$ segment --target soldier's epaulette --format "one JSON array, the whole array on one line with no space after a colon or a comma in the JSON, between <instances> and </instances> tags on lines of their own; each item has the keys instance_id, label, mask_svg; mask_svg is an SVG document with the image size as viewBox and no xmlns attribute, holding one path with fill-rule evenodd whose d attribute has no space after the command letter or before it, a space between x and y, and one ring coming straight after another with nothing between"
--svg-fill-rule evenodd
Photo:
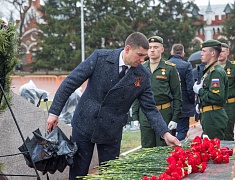
<instances>
[{"instance_id":1,"label":"soldier's epaulette","mask_svg":"<svg viewBox=\"0 0 235 180\"><path fill-rule=\"evenodd\" d=\"M211 69L210 67L210 72L214 71L214 67L212 67Z\"/></svg>"},{"instance_id":2,"label":"soldier's epaulette","mask_svg":"<svg viewBox=\"0 0 235 180\"><path fill-rule=\"evenodd\" d=\"M141 63L143 65L147 63L147 61L145 61Z\"/></svg>"},{"instance_id":3,"label":"soldier's epaulette","mask_svg":"<svg viewBox=\"0 0 235 180\"><path fill-rule=\"evenodd\" d=\"M165 64L172 66L175 66L175 64L167 61L165 61Z\"/></svg>"}]
</instances>

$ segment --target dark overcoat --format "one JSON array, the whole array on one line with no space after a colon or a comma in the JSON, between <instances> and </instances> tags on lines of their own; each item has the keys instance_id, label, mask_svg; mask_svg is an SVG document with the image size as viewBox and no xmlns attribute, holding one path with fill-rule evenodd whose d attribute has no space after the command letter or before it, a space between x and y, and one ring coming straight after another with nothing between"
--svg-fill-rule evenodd
<instances>
[{"instance_id":1,"label":"dark overcoat","mask_svg":"<svg viewBox=\"0 0 235 180\"><path fill-rule=\"evenodd\" d=\"M128 118L128 112L135 99L138 98L142 109L156 133L162 136L168 129L161 115L156 107L154 100L150 82L150 74L146 68L141 65L129 69L124 77L119 82L119 58L120 54L123 49L118 49L114 50L96 50L84 61L77 66L66 78L61 84L57 91L49 112L58 116L62 110L64 105L71 94L87 80L88 80L87 86L75 110L71 124L80 134L91 140L91 142L102 144L111 144L121 140L122 136L122 128L126 125Z\"/></svg>"},{"instance_id":2,"label":"dark overcoat","mask_svg":"<svg viewBox=\"0 0 235 180\"><path fill-rule=\"evenodd\" d=\"M193 90L194 80L192 71L192 67L191 63L184 60L181 56L177 55L171 55L168 61L175 64L176 65L176 69L178 70L181 82L182 102L183 100L182 107L182 112L181 117L189 117L194 116L195 108L194 109L195 99L195 94Z\"/></svg>"}]
</instances>

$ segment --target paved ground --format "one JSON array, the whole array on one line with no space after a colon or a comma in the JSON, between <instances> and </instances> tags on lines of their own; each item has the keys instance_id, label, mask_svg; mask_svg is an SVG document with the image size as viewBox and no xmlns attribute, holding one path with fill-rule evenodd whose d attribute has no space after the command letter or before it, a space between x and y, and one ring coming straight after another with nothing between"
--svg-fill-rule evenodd
<instances>
[{"instance_id":1,"label":"paved ground","mask_svg":"<svg viewBox=\"0 0 235 180\"><path fill-rule=\"evenodd\" d=\"M202 128L199 122L196 122L192 124L191 123L190 128L188 132L188 135L190 139L192 139L196 136L201 136L202 132Z\"/></svg>"}]
</instances>

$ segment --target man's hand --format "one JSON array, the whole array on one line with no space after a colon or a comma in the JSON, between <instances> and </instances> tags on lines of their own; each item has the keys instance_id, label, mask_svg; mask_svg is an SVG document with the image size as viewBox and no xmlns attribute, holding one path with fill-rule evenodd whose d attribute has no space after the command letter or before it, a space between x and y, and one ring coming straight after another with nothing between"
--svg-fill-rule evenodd
<instances>
[{"instance_id":1,"label":"man's hand","mask_svg":"<svg viewBox=\"0 0 235 180\"><path fill-rule=\"evenodd\" d=\"M163 136L163 137L165 141L168 146L181 146L181 144L179 140L174 136L173 136L168 132L166 132Z\"/></svg>"},{"instance_id":2,"label":"man's hand","mask_svg":"<svg viewBox=\"0 0 235 180\"><path fill-rule=\"evenodd\" d=\"M168 125L169 130L172 130L177 128L177 123L173 121L170 121L170 123Z\"/></svg>"},{"instance_id":3,"label":"man's hand","mask_svg":"<svg viewBox=\"0 0 235 180\"><path fill-rule=\"evenodd\" d=\"M193 89L196 94L198 94L199 90L200 89L201 89L203 85L203 81L200 82L200 84L197 84L197 80L194 84Z\"/></svg>"},{"instance_id":4,"label":"man's hand","mask_svg":"<svg viewBox=\"0 0 235 180\"><path fill-rule=\"evenodd\" d=\"M195 109L198 115L199 113L200 115L199 105L198 103L195 108Z\"/></svg>"},{"instance_id":5,"label":"man's hand","mask_svg":"<svg viewBox=\"0 0 235 180\"><path fill-rule=\"evenodd\" d=\"M49 115L49 116L47 120L47 130L50 132L57 126L58 122L58 117L54 115Z\"/></svg>"}]
</instances>

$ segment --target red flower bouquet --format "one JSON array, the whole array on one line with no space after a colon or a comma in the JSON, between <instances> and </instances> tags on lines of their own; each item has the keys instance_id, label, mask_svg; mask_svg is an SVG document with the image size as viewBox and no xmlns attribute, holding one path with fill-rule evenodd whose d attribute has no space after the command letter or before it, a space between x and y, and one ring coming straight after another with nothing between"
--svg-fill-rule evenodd
<instances>
[{"instance_id":1,"label":"red flower bouquet","mask_svg":"<svg viewBox=\"0 0 235 180\"><path fill-rule=\"evenodd\" d=\"M233 152L234 151L228 148L229 147L224 147L220 148L220 140L216 138L211 140L207 138L202 139L198 136L197 136L189 143L189 147L184 149L183 147L175 147L173 151L171 153L170 151L170 156L166 158L168 165L165 172L159 175L159 177L154 176L150 177L145 176L141 179L144 180L180 180L187 176L191 173L195 173L199 172L203 173L206 169L207 163L210 159L214 164L227 163L229 162L229 156L232 156Z\"/></svg>"}]
</instances>

